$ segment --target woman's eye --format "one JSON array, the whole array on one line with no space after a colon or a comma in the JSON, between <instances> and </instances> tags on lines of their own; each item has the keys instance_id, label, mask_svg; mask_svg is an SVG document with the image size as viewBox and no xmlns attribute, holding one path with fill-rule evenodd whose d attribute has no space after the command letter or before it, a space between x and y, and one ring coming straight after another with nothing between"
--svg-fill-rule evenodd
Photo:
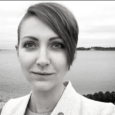
<instances>
[{"instance_id":1,"label":"woman's eye","mask_svg":"<svg viewBox=\"0 0 115 115\"><path fill-rule=\"evenodd\" d=\"M33 43L27 43L23 45L25 46L23 47L28 48L33 48L37 46Z\"/></svg>"},{"instance_id":2,"label":"woman's eye","mask_svg":"<svg viewBox=\"0 0 115 115\"><path fill-rule=\"evenodd\" d=\"M64 45L61 43L54 43L52 46L52 48L56 49L60 48L58 49L64 48Z\"/></svg>"}]
</instances>

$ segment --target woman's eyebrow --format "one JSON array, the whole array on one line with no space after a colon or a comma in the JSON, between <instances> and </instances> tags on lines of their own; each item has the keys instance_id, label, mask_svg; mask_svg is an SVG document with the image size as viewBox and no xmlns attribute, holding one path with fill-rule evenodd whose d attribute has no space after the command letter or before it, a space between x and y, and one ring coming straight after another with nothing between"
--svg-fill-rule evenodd
<instances>
[{"instance_id":1,"label":"woman's eyebrow","mask_svg":"<svg viewBox=\"0 0 115 115\"><path fill-rule=\"evenodd\" d=\"M52 37L48 40L51 41L52 41L56 39L62 39L58 36L54 37Z\"/></svg>"},{"instance_id":2,"label":"woman's eyebrow","mask_svg":"<svg viewBox=\"0 0 115 115\"><path fill-rule=\"evenodd\" d=\"M25 39L27 38L37 41L39 40L35 37L31 36L26 36L21 39Z\"/></svg>"},{"instance_id":3,"label":"woman's eyebrow","mask_svg":"<svg viewBox=\"0 0 115 115\"><path fill-rule=\"evenodd\" d=\"M27 38L37 41L38 41L40 40L35 37L31 36L26 36L21 39L27 39ZM58 36L54 37L52 37L48 40L50 41L57 40L55 39L60 39L60 40L62 39Z\"/></svg>"}]
</instances>

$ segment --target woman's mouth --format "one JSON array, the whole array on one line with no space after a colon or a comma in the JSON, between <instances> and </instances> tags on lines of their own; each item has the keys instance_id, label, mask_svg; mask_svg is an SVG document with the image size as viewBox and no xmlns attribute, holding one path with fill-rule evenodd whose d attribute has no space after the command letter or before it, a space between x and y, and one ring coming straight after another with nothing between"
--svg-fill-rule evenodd
<instances>
[{"instance_id":1,"label":"woman's mouth","mask_svg":"<svg viewBox=\"0 0 115 115\"><path fill-rule=\"evenodd\" d=\"M43 72L31 72L34 74L44 76L49 76L54 74L55 73Z\"/></svg>"}]
</instances>

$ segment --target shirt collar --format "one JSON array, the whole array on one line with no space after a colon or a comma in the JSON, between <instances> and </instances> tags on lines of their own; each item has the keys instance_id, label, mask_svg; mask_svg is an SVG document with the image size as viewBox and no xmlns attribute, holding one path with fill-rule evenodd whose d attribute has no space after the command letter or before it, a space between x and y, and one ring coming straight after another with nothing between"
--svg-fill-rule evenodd
<instances>
[{"instance_id":1,"label":"shirt collar","mask_svg":"<svg viewBox=\"0 0 115 115\"><path fill-rule=\"evenodd\" d=\"M80 107L79 106L81 102L80 101L80 95L76 95L76 91L74 89L71 84L71 82L67 81L65 82L64 83L64 84L66 87L59 101L53 111L51 115L71 115L71 113L73 109L74 105L76 102L77 100L78 106L78 110ZM60 113L62 114L59 114Z\"/></svg>"},{"instance_id":2,"label":"shirt collar","mask_svg":"<svg viewBox=\"0 0 115 115\"><path fill-rule=\"evenodd\" d=\"M81 98L80 100L81 96L77 93L76 92L73 87L70 81L65 81L63 84L65 85L65 89L61 97L56 106L52 112L51 115L73 115L71 114L75 103L77 103L77 105L78 105L76 109L78 109L78 112L80 110ZM28 104L31 94L32 94L32 90L29 95L27 100L26 100ZM27 108L27 105L26 106Z\"/></svg>"}]
</instances>

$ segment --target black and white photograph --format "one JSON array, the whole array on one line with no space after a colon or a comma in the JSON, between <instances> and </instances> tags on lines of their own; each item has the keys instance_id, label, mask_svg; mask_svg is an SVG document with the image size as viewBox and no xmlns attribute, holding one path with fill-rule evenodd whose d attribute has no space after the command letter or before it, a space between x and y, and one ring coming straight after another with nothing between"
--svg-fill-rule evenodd
<instances>
[{"instance_id":1,"label":"black and white photograph","mask_svg":"<svg viewBox=\"0 0 115 115\"><path fill-rule=\"evenodd\" d=\"M115 1L0 1L0 115L115 115Z\"/></svg>"}]
</instances>

